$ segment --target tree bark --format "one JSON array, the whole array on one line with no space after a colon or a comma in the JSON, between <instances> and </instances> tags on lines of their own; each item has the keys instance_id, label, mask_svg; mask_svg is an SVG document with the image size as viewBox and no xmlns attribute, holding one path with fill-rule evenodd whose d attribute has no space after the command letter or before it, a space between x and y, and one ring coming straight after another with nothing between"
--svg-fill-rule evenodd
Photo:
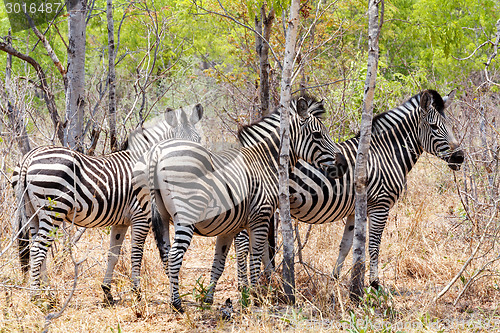
<instances>
[{"instance_id":1,"label":"tree bark","mask_svg":"<svg viewBox=\"0 0 500 333\"><path fill-rule=\"evenodd\" d=\"M115 70L115 53L114 30L113 12L112 5L112 0L107 0L107 12L108 34L108 81L109 85L108 100L108 119L110 131L110 141L111 151L115 152L119 148L117 147L116 128L116 98L115 81L116 77Z\"/></svg>"},{"instance_id":2,"label":"tree bark","mask_svg":"<svg viewBox=\"0 0 500 333\"><path fill-rule=\"evenodd\" d=\"M81 150L83 146L83 140L82 136L83 130L83 120L85 101L85 58L86 26L87 0L68 0L68 12L69 16L68 23L68 62L67 71L68 87L66 91L66 116L65 139L65 145L77 150Z\"/></svg>"},{"instance_id":3,"label":"tree bark","mask_svg":"<svg viewBox=\"0 0 500 333\"><path fill-rule=\"evenodd\" d=\"M369 0L368 13L369 18L368 35L368 50L367 75L365 83L361 126L359 142L354 173L355 187L355 226L353 244L353 267L351 275L350 294L352 300L358 301L363 297L363 292L365 269L365 253L366 233L367 211L367 161L370 145L373 114L373 101L375 92L379 47L378 42L380 33L381 23L379 23L379 4L384 0Z\"/></svg>"},{"instance_id":4,"label":"tree bark","mask_svg":"<svg viewBox=\"0 0 500 333\"><path fill-rule=\"evenodd\" d=\"M5 78L5 83L7 94L6 98L7 100L7 114L13 134L20 150L21 150L22 154L24 155L30 151L31 149L28 135L27 134L23 115L12 103L13 96L12 91L11 74L12 58L12 54L8 53L7 56ZM10 28L7 37L7 43L10 47L12 41Z\"/></svg>"},{"instance_id":5,"label":"tree bark","mask_svg":"<svg viewBox=\"0 0 500 333\"><path fill-rule=\"evenodd\" d=\"M275 15L273 7L266 16L265 4L262 4L260 11L260 20L258 15L255 16L255 28L258 33L255 34L256 40L256 51L259 58L259 66L260 84L259 88L260 102L260 107L256 118L259 119L270 114L270 95L269 91L270 89L269 74L270 70L269 57L269 43L271 30Z\"/></svg>"},{"instance_id":6,"label":"tree bark","mask_svg":"<svg viewBox=\"0 0 500 333\"><path fill-rule=\"evenodd\" d=\"M295 290L294 267L294 247L293 226L291 221L288 182L290 137L289 120L290 116L289 111L291 96L292 75L295 56L295 50L299 20L299 0L291 0L290 13L286 35L284 62L282 74L280 104L281 113L280 120L280 138L281 142L279 172L279 200L280 214L283 242L283 271L284 289L289 303L294 305L295 301L294 288Z\"/></svg>"}]
</instances>

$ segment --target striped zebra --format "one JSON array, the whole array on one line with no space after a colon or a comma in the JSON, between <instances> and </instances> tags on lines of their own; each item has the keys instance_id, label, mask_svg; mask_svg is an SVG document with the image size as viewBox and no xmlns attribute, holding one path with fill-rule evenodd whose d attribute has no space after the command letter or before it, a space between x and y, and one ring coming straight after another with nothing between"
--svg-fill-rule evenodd
<instances>
[{"instance_id":1,"label":"striped zebra","mask_svg":"<svg viewBox=\"0 0 500 333\"><path fill-rule=\"evenodd\" d=\"M239 131L240 136L249 131L255 132L254 142L246 147L213 153L196 143L180 140L168 140L153 147L145 158L134 167L134 187L139 188L138 197L142 208L147 212L149 202L155 201L162 219L153 218L153 229L170 281L172 307L182 313L178 276L183 257L195 233L204 236L217 236L215 255L211 273L211 287L205 301L212 304L214 288L224 268L225 260L234 236L245 227L249 230L251 237L250 266L252 287L256 284L261 255L268 232L269 221L278 204L278 165L280 146L279 130L280 124L280 114L276 112L256 123L244 127ZM327 172L335 173L345 167L345 160L329 136L325 127L318 118L311 116L308 103L303 97L292 102L290 118L290 162L292 166L301 158ZM171 249L168 234L168 220L173 219L175 234Z\"/></svg>"},{"instance_id":2,"label":"striped zebra","mask_svg":"<svg viewBox=\"0 0 500 333\"><path fill-rule=\"evenodd\" d=\"M455 138L444 111L452 102L455 91L442 98L435 90L426 90L412 97L400 106L373 117L372 134L367 168L367 210L369 222L370 283L375 289L379 286L378 269L378 257L381 238L390 210L405 189L407 175L424 151L432 154L446 161L452 170L458 170L464 159L464 152L459 149L459 144ZM313 165L300 161L290 175L289 189L291 214L297 220L311 224L318 224L336 221L347 217L338 257L333 274L335 278L339 277L344 261L352 245L354 225L354 202L355 198L354 177L354 168L359 139L359 135L340 144L340 150L347 160L348 170L341 179L327 177ZM238 264L238 275L240 288L248 283L247 278L248 233L244 231L237 235L235 242ZM244 146L252 143L243 136L241 141ZM271 242L275 237L272 229L269 236Z\"/></svg>"},{"instance_id":3,"label":"striped zebra","mask_svg":"<svg viewBox=\"0 0 500 333\"><path fill-rule=\"evenodd\" d=\"M130 134L125 148L121 151L100 157L89 156L63 147L40 147L33 150L25 156L14 174L13 181L19 206L16 227L20 230L18 241L22 271L26 274L30 268L31 292L32 298L39 295L41 275L45 276L45 260L47 252L54 239L55 230L65 224L88 228L111 226L110 243L107 268L102 285L105 296L104 302L112 303L111 285L112 277L128 227L132 224L132 278L134 290L140 297L139 282L143 246L150 227L150 217L141 210L131 184L133 165L153 144L169 138L183 138L199 142L201 138L194 126L202 117L203 109L200 103L175 110L168 109L163 120L142 126ZM32 244L29 243L29 233L32 237Z\"/></svg>"}]
</instances>

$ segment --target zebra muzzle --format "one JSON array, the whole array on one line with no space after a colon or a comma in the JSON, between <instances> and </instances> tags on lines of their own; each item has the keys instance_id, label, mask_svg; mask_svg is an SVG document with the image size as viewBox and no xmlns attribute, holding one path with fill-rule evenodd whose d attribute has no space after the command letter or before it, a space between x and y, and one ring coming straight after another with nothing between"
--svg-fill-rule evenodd
<instances>
[{"instance_id":1,"label":"zebra muzzle","mask_svg":"<svg viewBox=\"0 0 500 333\"><path fill-rule=\"evenodd\" d=\"M462 150L457 150L459 151L455 151L452 155L451 154L447 162L449 167L453 170L456 171L460 170L461 165L464 161L465 157L464 151Z\"/></svg>"},{"instance_id":2,"label":"zebra muzzle","mask_svg":"<svg viewBox=\"0 0 500 333\"><path fill-rule=\"evenodd\" d=\"M330 162L322 164L322 170L326 173L327 177L331 178L332 179L336 179L340 178L345 174L349 167L346 159L343 154L339 153L335 153L335 162Z\"/></svg>"}]
</instances>

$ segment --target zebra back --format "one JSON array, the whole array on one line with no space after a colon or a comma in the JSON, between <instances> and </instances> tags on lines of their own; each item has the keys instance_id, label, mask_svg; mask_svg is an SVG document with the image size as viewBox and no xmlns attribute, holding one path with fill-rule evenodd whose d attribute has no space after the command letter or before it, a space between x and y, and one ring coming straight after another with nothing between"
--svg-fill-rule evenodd
<instances>
[{"instance_id":1,"label":"zebra back","mask_svg":"<svg viewBox=\"0 0 500 333\"><path fill-rule=\"evenodd\" d=\"M200 128L195 126L203 116L203 108L201 104L194 104L174 110L169 108L165 113L163 121L156 118L138 126L135 130L131 132L123 149L129 151L135 160L139 159L146 152L155 144L164 140L173 138L184 139L197 142L201 142L201 135L198 133Z\"/></svg>"}]
</instances>

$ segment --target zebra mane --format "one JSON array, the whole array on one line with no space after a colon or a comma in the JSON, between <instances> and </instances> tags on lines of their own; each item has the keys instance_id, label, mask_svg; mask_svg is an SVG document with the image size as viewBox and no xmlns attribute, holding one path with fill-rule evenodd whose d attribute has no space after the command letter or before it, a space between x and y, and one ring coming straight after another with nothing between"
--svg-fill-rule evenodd
<instances>
[{"instance_id":1,"label":"zebra mane","mask_svg":"<svg viewBox=\"0 0 500 333\"><path fill-rule=\"evenodd\" d=\"M253 137L263 127L267 125L276 126L276 120L279 124L280 118L280 108L276 107L271 114L257 121L250 124L241 126L239 129L237 134L239 141L243 142L247 141L248 137ZM312 115L316 117L322 119L326 111L322 101L318 101L315 97L308 95L302 96L297 96L293 98L290 102L290 109L293 114L297 113L296 112L296 107L298 99L301 97L305 99L307 103L308 107L308 112Z\"/></svg>"},{"instance_id":2,"label":"zebra mane","mask_svg":"<svg viewBox=\"0 0 500 333\"><path fill-rule=\"evenodd\" d=\"M415 109L419 108L421 96L424 94L429 94L432 96L433 106L438 113L445 117L444 108L444 102L440 94L433 90L426 90L413 96L407 100L402 105L374 116L372 123L372 133L376 135L381 135L400 123L402 119L408 116ZM359 131L355 137L359 137Z\"/></svg>"}]
</instances>

